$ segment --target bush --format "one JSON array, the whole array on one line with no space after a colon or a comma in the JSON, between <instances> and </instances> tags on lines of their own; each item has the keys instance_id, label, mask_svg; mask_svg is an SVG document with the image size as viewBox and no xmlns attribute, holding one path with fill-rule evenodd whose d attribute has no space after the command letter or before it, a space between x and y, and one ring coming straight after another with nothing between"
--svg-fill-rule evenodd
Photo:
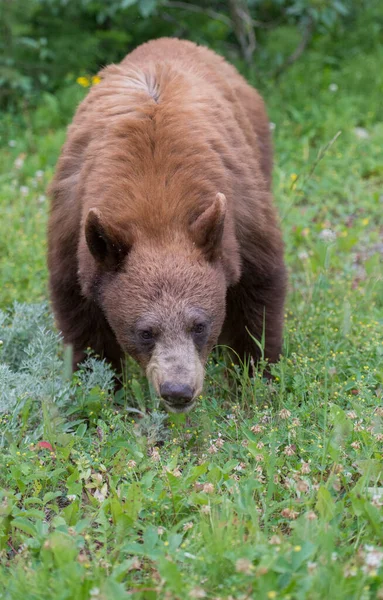
<instances>
[{"instance_id":1,"label":"bush","mask_svg":"<svg viewBox=\"0 0 383 600\"><path fill-rule=\"evenodd\" d=\"M118 61L135 46L152 38L167 36L185 37L208 45L225 54L229 54L231 59L249 67L256 63L258 69L265 69L278 74L299 57L313 37L337 38L341 40L361 11L375 10L377 16L372 36L378 36L381 30L380 13L376 0L369 0L362 8L357 0L251 0L214 1L207 4L204 0L196 0L192 3L167 0L70 0L66 2L58 0L15 0L0 4L1 35L0 41L0 106L4 108L35 106L42 92L53 92L74 82L79 75L96 72L105 64ZM295 34L291 45L287 36L283 47L275 48L271 55L267 50L267 42L272 31L285 26L292 27Z\"/></svg>"}]
</instances>

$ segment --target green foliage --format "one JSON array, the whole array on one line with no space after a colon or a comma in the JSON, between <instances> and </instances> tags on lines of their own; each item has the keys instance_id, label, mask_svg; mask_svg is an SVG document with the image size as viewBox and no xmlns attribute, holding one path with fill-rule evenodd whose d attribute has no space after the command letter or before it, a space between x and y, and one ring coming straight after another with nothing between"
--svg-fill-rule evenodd
<instances>
[{"instance_id":1,"label":"green foliage","mask_svg":"<svg viewBox=\"0 0 383 600\"><path fill-rule=\"evenodd\" d=\"M254 48L251 52L251 64L256 64L258 70L272 72L281 68L290 54L300 45L300 35L309 42L312 36L328 39L340 38L352 28L357 18L369 11L376 16L373 27L369 32L367 43L381 35L382 17L377 0L369 0L362 6L358 0L266 0L257 1L247 0L205 2L200 0L190 3L165 0L71 0L64 2L60 0L14 0L0 4L1 35L0 40L0 106L10 108L35 106L44 92L50 94L73 84L80 75L96 73L103 65L121 60L132 48L154 37L167 36L185 37L210 46L223 53L230 53L232 60L242 62L247 49L240 44L241 32L249 27L248 20L253 19ZM291 28L282 47L272 49L268 42L273 33L287 26ZM238 6L241 19L235 20L233 6ZM328 56L329 61L337 61L338 57ZM243 16L245 7L249 17Z\"/></svg>"},{"instance_id":2,"label":"green foliage","mask_svg":"<svg viewBox=\"0 0 383 600\"><path fill-rule=\"evenodd\" d=\"M23 113L24 129L12 115L2 119L6 144L0 153L3 170L0 181L0 282L2 311L0 315L0 593L2 599L65 600L222 598L374 600L383 596L382 508L383 373L382 190L383 115L381 98L383 49L379 40L379 13L365 11L348 31L348 42L315 35L310 50L276 82L247 73L262 90L274 125L275 164L274 189L282 220L290 278L283 359L273 367L274 381L268 384L259 376L250 377L246 366L227 369L217 357L208 364L204 396L190 415L167 416L157 405L135 363L129 362L119 391L114 393L111 368L91 355L74 376L67 370L70 360L53 328L46 301L45 232L47 205L44 192L64 138L64 126L84 90L69 84L57 94L41 95L37 111ZM296 42L295 30L290 27L276 28L265 42L264 53L274 56ZM253 10L266 10L266 3L252 3ZM98 4L79 2L87 11ZM107 12L115 3L102 3Z\"/></svg>"}]
</instances>

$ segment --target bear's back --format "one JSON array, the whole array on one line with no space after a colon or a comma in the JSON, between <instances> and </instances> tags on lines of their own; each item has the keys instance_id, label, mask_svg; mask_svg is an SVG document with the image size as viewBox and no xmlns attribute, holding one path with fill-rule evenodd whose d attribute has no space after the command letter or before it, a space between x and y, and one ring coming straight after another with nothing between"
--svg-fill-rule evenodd
<instances>
[{"instance_id":1,"label":"bear's back","mask_svg":"<svg viewBox=\"0 0 383 600\"><path fill-rule=\"evenodd\" d=\"M270 187L272 155L267 115L261 98L254 88L250 87L239 73L221 57L208 49L187 41L163 38L146 43L133 51L118 65L111 65L101 71L102 82L93 87L78 109L68 134L51 188L52 206L64 228L77 229L90 207L99 207L109 219L139 223L151 239L167 236L178 228L186 230L193 214L198 214L209 205L217 192L223 191L227 197L230 217L239 236L263 236L263 229L272 205L267 198ZM257 220L248 219L256 214Z\"/></svg>"}]
</instances>

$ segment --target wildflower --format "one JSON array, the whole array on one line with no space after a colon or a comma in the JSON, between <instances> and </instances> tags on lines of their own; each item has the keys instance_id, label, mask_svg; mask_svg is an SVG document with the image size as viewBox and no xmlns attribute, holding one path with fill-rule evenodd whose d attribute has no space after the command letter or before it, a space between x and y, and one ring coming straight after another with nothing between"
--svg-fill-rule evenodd
<instances>
[{"instance_id":1,"label":"wildflower","mask_svg":"<svg viewBox=\"0 0 383 600\"><path fill-rule=\"evenodd\" d=\"M335 83L331 83L329 86L329 91L334 92L336 92L338 89L338 85Z\"/></svg>"},{"instance_id":2,"label":"wildflower","mask_svg":"<svg viewBox=\"0 0 383 600\"><path fill-rule=\"evenodd\" d=\"M298 480L296 487L299 492L303 493L307 493L309 490L309 485L306 481L302 480Z\"/></svg>"},{"instance_id":3,"label":"wildflower","mask_svg":"<svg viewBox=\"0 0 383 600\"><path fill-rule=\"evenodd\" d=\"M365 551L363 554L363 559L364 565L362 566L362 570L365 574L369 574L372 571L378 570L381 566L383 562L383 551L374 547L370 545L365 545Z\"/></svg>"},{"instance_id":4,"label":"wildflower","mask_svg":"<svg viewBox=\"0 0 383 600\"><path fill-rule=\"evenodd\" d=\"M188 522L184 524L183 529L185 531L187 531L193 528L194 523L192 522Z\"/></svg>"},{"instance_id":5,"label":"wildflower","mask_svg":"<svg viewBox=\"0 0 383 600\"><path fill-rule=\"evenodd\" d=\"M141 562L139 558L137 557L133 557L132 561L128 569L129 571L134 570L140 570L141 568Z\"/></svg>"},{"instance_id":6,"label":"wildflower","mask_svg":"<svg viewBox=\"0 0 383 600\"><path fill-rule=\"evenodd\" d=\"M27 154L23 153L19 155L14 162L14 167L18 170L22 168L23 166L26 155Z\"/></svg>"},{"instance_id":7,"label":"wildflower","mask_svg":"<svg viewBox=\"0 0 383 600\"><path fill-rule=\"evenodd\" d=\"M300 545L296 545L296 547L295 545L293 549L294 551L295 552L300 552L302 548Z\"/></svg>"},{"instance_id":8,"label":"wildflower","mask_svg":"<svg viewBox=\"0 0 383 600\"><path fill-rule=\"evenodd\" d=\"M356 441L355 441L351 443L351 447L355 449L355 450L359 450L361 446L360 442Z\"/></svg>"},{"instance_id":9,"label":"wildflower","mask_svg":"<svg viewBox=\"0 0 383 600\"><path fill-rule=\"evenodd\" d=\"M77 497L76 494L69 494L71 495L67 495L67 499L71 502L75 501Z\"/></svg>"},{"instance_id":10,"label":"wildflower","mask_svg":"<svg viewBox=\"0 0 383 600\"><path fill-rule=\"evenodd\" d=\"M283 408L279 413L279 417L284 420L289 418L291 416L291 412L287 409Z\"/></svg>"},{"instance_id":11,"label":"wildflower","mask_svg":"<svg viewBox=\"0 0 383 600\"><path fill-rule=\"evenodd\" d=\"M383 417L383 407L377 407L374 412L374 414L378 416Z\"/></svg>"},{"instance_id":12,"label":"wildflower","mask_svg":"<svg viewBox=\"0 0 383 600\"><path fill-rule=\"evenodd\" d=\"M355 411L350 411L346 413L346 416L350 419L354 420L357 419L357 415Z\"/></svg>"},{"instance_id":13,"label":"wildflower","mask_svg":"<svg viewBox=\"0 0 383 600\"><path fill-rule=\"evenodd\" d=\"M301 470L302 474L309 474L311 471L310 464L306 462L303 462L301 466Z\"/></svg>"},{"instance_id":14,"label":"wildflower","mask_svg":"<svg viewBox=\"0 0 383 600\"><path fill-rule=\"evenodd\" d=\"M274 535L270 537L269 543L272 545L280 545L281 543L281 539L278 535Z\"/></svg>"},{"instance_id":15,"label":"wildflower","mask_svg":"<svg viewBox=\"0 0 383 600\"><path fill-rule=\"evenodd\" d=\"M258 462L263 462L264 460L264 456L262 454L258 454L255 456L255 460Z\"/></svg>"},{"instance_id":16,"label":"wildflower","mask_svg":"<svg viewBox=\"0 0 383 600\"><path fill-rule=\"evenodd\" d=\"M16 141L14 140L9 140L8 144L10 148L11 147L15 147L16 145Z\"/></svg>"},{"instance_id":17,"label":"wildflower","mask_svg":"<svg viewBox=\"0 0 383 600\"><path fill-rule=\"evenodd\" d=\"M382 433L378 433L374 435L375 439L380 442L383 441L383 435Z\"/></svg>"},{"instance_id":18,"label":"wildflower","mask_svg":"<svg viewBox=\"0 0 383 600\"><path fill-rule=\"evenodd\" d=\"M244 448L248 447L248 443L249 443L247 439L244 439L241 443L242 447L246 447Z\"/></svg>"},{"instance_id":19,"label":"wildflower","mask_svg":"<svg viewBox=\"0 0 383 600\"><path fill-rule=\"evenodd\" d=\"M214 491L214 485L211 483L205 483L203 486L203 492L207 493L208 494L212 494Z\"/></svg>"},{"instance_id":20,"label":"wildflower","mask_svg":"<svg viewBox=\"0 0 383 600\"><path fill-rule=\"evenodd\" d=\"M155 462L158 462L160 459L160 455L158 449L159 448L154 448L150 451L150 455L151 459Z\"/></svg>"},{"instance_id":21,"label":"wildflower","mask_svg":"<svg viewBox=\"0 0 383 600\"><path fill-rule=\"evenodd\" d=\"M292 426L297 427L299 427L301 424L300 420L298 419L300 418L294 418L292 421Z\"/></svg>"},{"instance_id":22,"label":"wildflower","mask_svg":"<svg viewBox=\"0 0 383 600\"><path fill-rule=\"evenodd\" d=\"M296 445L289 445L285 447L284 452L287 456L291 456L295 454Z\"/></svg>"},{"instance_id":23,"label":"wildflower","mask_svg":"<svg viewBox=\"0 0 383 600\"><path fill-rule=\"evenodd\" d=\"M101 82L101 78L97 75L94 76L93 75L91 79L92 85L96 85Z\"/></svg>"},{"instance_id":24,"label":"wildflower","mask_svg":"<svg viewBox=\"0 0 383 600\"><path fill-rule=\"evenodd\" d=\"M271 600L275 599L277 597L277 593L274 591L269 591L267 594L267 598Z\"/></svg>"},{"instance_id":25,"label":"wildflower","mask_svg":"<svg viewBox=\"0 0 383 600\"><path fill-rule=\"evenodd\" d=\"M309 255L307 251L303 250L298 253L298 258L303 261L307 260L309 257Z\"/></svg>"},{"instance_id":26,"label":"wildflower","mask_svg":"<svg viewBox=\"0 0 383 600\"><path fill-rule=\"evenodd\" d=\"M218 438L215 442L216 447L218 448L222 448L224 444L224 440L222 438Z\"/></svg>"},{"instance_id":27,"label":"wildflower","mask_svg":"<svg viewBox=\"0 0 383 600\"><path fill-rule=\"evenodd\" d=\"M210 454L214 454L218 453L219 449L217 448L215 444L211 444L208 450L208 451Z\"/></svg>"},{"instance_id":28,"label":"wildflower","mask_svg":"<svg viewBox=\"0 0 383 600\"><path fill-rule=\"evenodd\" d=\"M286 508L281 511L281 516L288 519L294 520L298 517L299 513L299 512L293 510L288 508Z\"/></svg>"},{"instance_id":29,"label":"wildflower","mask_svg":"<svg viewBox=\"0 0 383 600\"><path fill-rule=\"evenodd\" d=\"M242 471L246 468L246 464L242 462L240 463L234 467L234 470L237 471Z\"/></svg>"},{"instance_id":30,"label":"wildflower","mask_svg":"<svg viewBox=\"0 0 383 600\"><path fill-rule=\"evenodd\" d=\"M160 526L157 528L157 532L159 536L163 535L165 531L164 527Z\"/></svg>"},{"instance_id":31,"label":"wildflower","mask_svg":"<svg viewBox=\"0 0 383 600\"><path fill-rule=\"evenodd\" d=\"M38 170L35 172L35 176L37 180L42 179L42 178L44 175L44 171L42 170Z\"/></svg>"},{"instance_id":32,"label":"wildflower","mask_svg":"<svg viewBox=\"0 0 383 600\"><path fill-rule=\"evenodd\" d=\"M269 125L269 127L270 131L274 131L276 127L276 124L274 122L270 122Z\"/></svg>"},{"instance_id":33,"label":"wildflower","mask_svg":"<svg viewBox=\"0 0 383 600\"><path fill-rule=\"evenodd\" d=\"M128 468L131 469L136 467L136 461L132 460L129 460L127 464Z\"/></svg>"},{"instance_id":34,"label":"wildflower","mask_svg":"<svg viewBox=\"0 0 383 600\"><path fill-rule=\"evenodd\" d=\"M264 447L264 443L261 441L257 443L257 447L258 449L262 449Z\"/></svg>"},{"instance_id":35,"label":"wildflower","mask_svg":"<svg viewBox=\"0 0 383 600\"><path fill-rule=\"evenodd\" d=\"M314 511L310 511L306 513L305 518L310 521L313 521L317 519L317 516L315 512Z\"/></svg>"},{"instance_id":36,"label":"wildflower","mask_svg":"<svg viewBox=\"0 0 383 600\"><path fill-rule=\"evenodd\" d=\"M107 495L108 491L108 487L106 483L102 486L101 490L96 489L93 495L100 503L101 504L105 499Z\"/></svg>"},{"instance_id":37,"label":"wildflower","mask_svg":"<svg viewBox=\"0 0 383 600\"><path fill-rule=\"evenodd\" d=\"M358 571L357 567L354 565L351 566L347 565L344 569L343 573L345 578L355 577L357 575Z\"/></svg>"},{"instance_id":38,"label":"wildflower","mask_svg":"<svg viewBox=\"0 0 383 600\"><path fill-rule=\"evenodd\" d=\"M173 475L178 478L179 477L181 477L182 473L179 468L175 468L173 471Z\"/></svg>"},{"instance_id":39,"label":"wildflower","mask_svg":"<svg viewBox=\"0 0 383 600\"><path fill-rule=\"evenodd\" d=\"M311 575L314 572L317 567L317 563L315 562L308 561L307 566L308 571Z\"/></svg>"},{"instance_id":40,"label":"wildflower","mask_svg":"<svg viewBox=\"0 0 383 600\"><path fill-rule=\"evenodd\" d=\"M248 575L251 575L254 567L252 563L249 559L243 558L237 560L235 566L236 572L241 573Z\"/></svg>"},{"instance_id":41,"label":"wildflower","mask_svg":"<svg viewBox=\"0 0 383 600\"><path fill-rule=\"evenodd\" d=\"M355 136L359 139L368 139L370 136L368 132L365 128L361 127L356 127L353 129Z\"/></svg>"},{"instance_id":42,"label":"wildflower","mask_svg":"<svg viewBox=\"0 0 383 600\"><path fill-rule=\"evenodd\" d=\"M210 514L211 510L210 505L203 505L201 508L201 512L204 514Z\"/></svg>"},{"instance_id":43,"label":"wildflower","mask_svg":"<svg viewBox=\"0 0 383 600\"><path fill-rule=\"evenodd\" d=\"M46 200L46 195L42 194L38 196L38 202L41 204L45 202Z\"/></svg>"},{"instance_id":44,"label":"wildflower","mask_svg":"<svg viewBox=\"0 0 383 600\"><path fill-rule=\"evenodd\" d=\"M331 242L335 240L336 238L336 233L330 229L324 229L320 232L319 237L319 238L325 241Z\"/></svg>"},{"instance_id":45,"label":"wildflower","mask_svg":"<svg viewBox=\"0 0 383 600\"><path fill-rule=\"evenodd\" d=\"M88 77L81 76L76 79L76 82L83 87L89 87L90 83Z\"/></svg>"},{"instance_id":46,"label":"wildflower","mask_svg":"<svg viewBox=\"0 0 383 600\"><path fill-rule=\"evenodd\" d=\"M96 598L100 593L100 589L96 587L90 589L89 593L91 597L92 598Z\"/></svg>"},{"instance_id":47,"label":"wildflower","mask_svg":"<svg viewBox=\"0 0 383 600\"><path fill-rule=\"evenodd\" d=\"M20 186L20 192L23 197L27 196L29 192L29 188L26 186Z\"/></svg>"},{"instance_id":48,"label":"wildflower","mask_svg":"<svg viewBox=\"0 0 383 600\"><path fill-rule=\"evenodd\" d=\"M257 424L251 427L251 431L256 434L261 433L264 428L261 425Z\"/></svg>"}]
</instances>

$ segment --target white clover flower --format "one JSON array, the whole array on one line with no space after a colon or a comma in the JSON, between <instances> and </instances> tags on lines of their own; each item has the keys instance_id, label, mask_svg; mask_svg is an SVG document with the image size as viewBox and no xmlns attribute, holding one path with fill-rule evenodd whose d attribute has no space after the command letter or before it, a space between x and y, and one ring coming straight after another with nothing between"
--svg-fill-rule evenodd
<instances>
[{"instance_id":1,"label":"white clover flower","mask_svg":"<svg viewBox=\"0 0 383 600\"><path fill-rule=\"evenodd\" d=\"M19 170L20 169L21 169L24 163L24 158L21 156L19 156L14 162L14 167Z\"/></svg>"},{"instance_id":2,"label":"white clover flower","mask_svg":"<svg viewBox=\"0 0 383 600\"><path fill-rule=\"evenodd\" d=\"M307 251L303 250L298 253L298 258L303 261L307 260L309 257L309 255Z\"/></svg>"},{"instance_id":3,"label":"white clover flower","mask_svg":"<svg viewBox=\"0 0 383 600\"><path fill-rule=\"evenodd\" d=\"M355 127L353 131L354 131L355 136L359 139L369 139L370 136L368 132L365 128L361 127Z\"/></svg>"},{"instance_id":4,"label":"white clover flower","mask_svg":"<svg viewBox=\"0 0 383 600\"><path fill-rule=\"evenodd\" d=\"M335 83L331 83L329 86L329 91L334 92L338 91L338 85Z\"/></svg>"},{"instance_id":5,"label":"white clover flower","mask_svg":"<svg viewBox=\"0 0 383 600\"><path fill-rule=\"evenodd\" d=\"M329 229L323 229L319 234L319 238L325 241L331 242L335 240L336 238L336 234L333 230Z\"/></svg>"}]
</instances>

